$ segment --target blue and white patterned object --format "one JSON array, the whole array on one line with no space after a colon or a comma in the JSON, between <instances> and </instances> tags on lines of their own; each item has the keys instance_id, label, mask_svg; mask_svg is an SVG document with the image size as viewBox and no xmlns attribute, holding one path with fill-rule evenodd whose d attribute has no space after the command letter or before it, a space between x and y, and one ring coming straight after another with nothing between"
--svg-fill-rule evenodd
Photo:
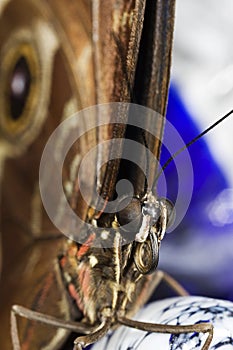
<instances>
[{"instance_id":1,"label":"blue and white patterned object","mask_svg":"<svg viewBox=\"0 0 233 350\"><path fill-rule=\"evenodd\" d=\"M176 297L154 302L143 308L134 318L138 321L175 325L190 325L202 322L211 322L214 327L214 335L209 350L233 350L233 303L228 301L194 296ZM120 327L114 332L106 336L92 347L92 350L169 350L201 350L208 334L192 332L192 333L176 335L168 334L162 334L146 332L126 327Z\"/></svg>"}]
</instances>

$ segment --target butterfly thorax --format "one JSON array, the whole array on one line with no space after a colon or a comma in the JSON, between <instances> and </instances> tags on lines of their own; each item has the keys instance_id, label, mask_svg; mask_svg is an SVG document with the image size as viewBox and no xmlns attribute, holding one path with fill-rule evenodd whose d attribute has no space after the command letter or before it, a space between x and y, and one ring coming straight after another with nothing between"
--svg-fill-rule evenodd
<instances>
[{"instance_id":1,"label":"butterfly thorax","mask_svg":"<svg viewBox=\"0 0 233 350\"><path fill-rule=\"evenodd\" d=\"M152 287L150 288L152 279L151 275L144 275L139 272L134 262L133 257L135 247L133 242L126 245L121 245L122 236L116 232L113 248L94 248L95 234L91 234L85 244L79 244L73 241L69 241L67 250L60 260L61 270L70 296L83 316L82 321L88 324L95 325L100 324L102 315L108 310L112 316L112 325L115 325L116 313L120 310L125 314L130 315L135 313L145 302L150 296Z\"/></svg>"}]
</instances>

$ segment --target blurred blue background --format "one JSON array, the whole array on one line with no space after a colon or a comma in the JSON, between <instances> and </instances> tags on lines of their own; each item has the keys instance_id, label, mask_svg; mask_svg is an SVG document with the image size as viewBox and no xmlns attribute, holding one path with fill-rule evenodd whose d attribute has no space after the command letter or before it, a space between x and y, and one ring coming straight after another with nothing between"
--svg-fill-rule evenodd
<instances>
[{"instance_id":1,"label":"blurred blue background","mask_svg":"<svg viewBox=\"0 0 233 350\"><path fill-rule=\"evenodd\" d=\"M194 175L194 189L191 203L184 219L176 230L165 237L161 247L159 268L165 270L175 277L193 294L205 295L233 300L233 158L232 154L233 136L233 117L230 117L206 136L190 147L189 151L193 163ZM233 24L232 20L233 12L233 3L229 0L220 1L215 0L197 1L187 0L177 0L177 10L172 77L167 115L167 117L177 129L186 143L233 108L233 53L232 38ZM177 190L177 183L175 163L169 165L165 171L168 187L168 198L175 202ZM163 165L169 156L164 148L160 163ZM188 179L185 179L184 189L189 186Z\"/></svg>"}]
</instances>

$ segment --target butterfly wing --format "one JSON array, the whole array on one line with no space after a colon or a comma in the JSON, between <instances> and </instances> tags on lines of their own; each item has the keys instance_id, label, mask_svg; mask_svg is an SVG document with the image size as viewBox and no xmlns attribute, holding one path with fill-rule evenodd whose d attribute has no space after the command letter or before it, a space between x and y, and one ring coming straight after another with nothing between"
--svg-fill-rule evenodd
<instances>
[{"instance_id":1,"label":"butterfly wing","mask_svg":"<svg viewBox=\"0 0 233 350\"><path fill-rule=\"evenodd\" d=\"M166 6L146 7L146 1L78 1L31 1L31 0L4 1L0 7L1 66L0 101L1 114L0 123L1 149L1 221L3 266L2 270L0 298L0 318L4 326L0 331L1 346L5 349L11 348L9 318L11 306L16 303L65 319L74 317L59 273L58 258L66 248L66 241L50 221L43 208L39 193L38 174L42 151L50 135L60 122L76 111L96 103L123 101L130 102L136 94L139 102L156 109L161 113L165 111L169 71L171 44L171 36L168 32L164 38L165 51L160 48L159 55L156 42L162 38L158 34L163 32L170 13ZM23 349L53 348L57 350L68 335L63 331L53 330L19 319L19 327ZM100 140L123 137L125 133L125 126L120 125L108 126L90 132L89 136L77 141L71 150L65 162L63 178L64 185L71 180L71 168L77 154L82 156ZM92 189L95 185L104 199L110 200L113 196L120 165L118 158L106 164L97 176L87 176L88 186ZM88 213L89 203L84 204L80 199L79 190L72 182L72 191L66 194L73 208L85 220ZM145 10L150 20L150 11L155 11L157 15L157 24L149 20L144 35L142 31ZM149 64L145 78L136 69L137 62L142 62L140 67ZM141 95L146 85L150 91L157 91L148 100ZM148 136L148 144L157 155L159 149ZM107 149L99 156L107 161L112 150ZM149 33L150 44L148 55L141 54L149 44L145 39ZM166 65L163 79L157 77ZM17 80L20 75L20 87L19 99ZM141 189L141 182L136 176L136 182ZM122 145L117 151L120 157L122 151ZM172 14L169 23L173 26ZM159 100L160 89L163 99ZM92 200L92 191L90 191L90 203Z\"/></svg>"},{"instance_id":2,"label":"butterfly wing","mask_svg":"<svg viewBox=\"0 0 233 350\"><path fill-rule=\"evenodd\" d=\"M58 258L66 246L66 240L50 221L43 208L39 192L39 167L42 151L50 135L60 122L78 109L94 103L93 77L90 33L83 26L79 16L89 12L84 2L80 2L79 9L75 14L76 22L72 30L79 32L82 39L76 46L76 53L68 42L61 22L69 20L68 8L59 23L54 7L56 3L47 6L46 2L22 1L8 1L1 8L0 30L1 40L1 81L0 86L1 116L1 224L3 265L2 269L0 297L0 316L2 325L0 338L1 348L11 349L10 330L10 308L15 303L65 319L71 318L71 309L65 294L65 288L59 273ZM66 332L45 328L43 326L19 319L19 325L22 348L38 349L47 346L57 348L66 336ZM81 79L80 73L84 74L82 60L85 55L85 78L82 84L76 80ZM17 81L23 86L21 96L17 96ZM78 146L80 154L86 151L84 142ZM17 106L19 99L21 108Z\"/></svg>"}]
</instances>

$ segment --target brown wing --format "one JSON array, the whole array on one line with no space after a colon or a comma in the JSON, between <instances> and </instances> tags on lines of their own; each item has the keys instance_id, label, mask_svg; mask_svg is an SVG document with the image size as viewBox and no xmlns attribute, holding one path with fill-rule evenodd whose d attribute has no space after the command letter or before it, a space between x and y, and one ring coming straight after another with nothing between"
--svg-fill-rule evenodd
<instances>
[{"instance_id":1,"label":"brown wing","mask_svg":"<svg viewBox=\"0 0 233 350\"><path fill-rule=\"evenodd\" d=\"M146 49L140 44L146 1L121 1L51 0L47 1L19 0L4 1L0 8L0 67L1 80L0 84L1 200L1 224L3 261L0 296L0 322L5 325L0 330L0 348L10 349L10 325L6 315L10 314L10 305L15 303L45 311L54 316L71 318L69 305L65 295L65 288L60 279L57 258L66 248L66 241L51 223L42 207L38 187L38 172L42 151L49 136L60 122L75 111L96 103L120 101L129 102L135 93L135 78L138 56ZM142 88L149 82L150 92L156 79L156 97L152 96L149 101L141 100L136 101L157 109L157 104L161 105L161 111L165 110L167 91L171 39L169 29L164 39L165 51L161 50L158 58L156 46L153 55L145 58L141 61L150 63ZM70 168L77 152L82 156L100 141L114 137L124 137L126 127L117 125L92 132L74 145L66 160L64 171L64 184L71 179ZM66 337L66 333L41 328L20 320L19 325L25 348L36 349L45 347L52 339L55 350ZM111 199L114 193L120 162L116 160L107 164L98 175L99 191L105 199ZM74 182L69 199L73 207L84 220L87 216L88 206L80 200L79 190ZM162 18L156 10L158 17L155 24L148 23L147 33L152 30L150 37L151 46L156 45L158 34L164 31L165 22L160 21L166 17L162 11ZM11 86L17 80L17 72L23 72L23 95L17 108L10 107L17 99L17 88ZM95 176L87 176L90 188L97 185ZM157 76L162 70L164 64L166 75L157 82ZM101 156L108 160L111 150L105 150ZM157 93L161 87L163 94L161 103ZM148 143L152 149L155 142L148 139ZM162 2L156 2L159 9L163 9ZM142 187L138 177L138 188ZM153 153L158 154L158 146ZM119 147L119 157L123 151ZM140 76L137 81L144 81ZM153 7L153 2L148 2Z\"/></svg>"},{"instance_id":2,"label":"brown wing","mask_svg":"<svg viewBox=\"0 0 233 350\"><path fill-rule=\"evenodd\" d=\"M146 6L143 30L140 46L139 59L137 69L135 85L135 92L137 103L141 104L152 109L159 114L162 118L156 118L156 121L149 125L149 129L152 134L145 133L146 143L148 147L159 162L161 143L165 120L170 76L171 58L173 39L175 0L157 1L147 1ZM148 165L149 171L147 175L148 186L152 186L157 168L156 162L153 162ZM158 135L158 138L154 138L153 135Z\"/></svg>"},{"instance_id":3,"label":"brown wing","mask_svg":"<svg viewBox=\"0 0 233 350\"><path fill-rule=\"evenodd\" d=\"M62 282L58 265L58 257L66 248L66 240L48 219L40 199L38 177L39 167L42 151L50 135L61 121L77 110L95 103L93 70L92 65L91 18L86 1L79 1L77 7L74 1L50 1L49 6L47 1L12 0L4 2L5 6L0 6L1 15L0 20L0 93L1 201L2 258L3 262L0 293L0 347L7 350L12 348L10 337L10 325L9 321L11 306L15 303L65 319L71 318L71 310L66 297L65 287ZM66 332L43 327L18 319L23 348L40 349L49 344L54 350L66 337ZM79 146L78 153L85 154L85 140ZM22 91L17 94L18 89L22 85Z\"/></svg>"},{"instance_id":4,"label":"brown wing","mask_svg":"<svg viewBox=\"0 0 233 350\"><path fill-rule=\"evenodd\" d=\"M107 1L99 0L93 3L93 26L94 56L95 72L97 88L97 99L98 103L113 102L130 102L133 88L143 23L144 13L146 1L139 1L135 0L125 1L117 1L113 0ZM115 159L108 162L100 177L101 188L99 189L100 193L104 199L111 200L114 194L116 181L118 174L123 145L123 142L120 147L116 149L107 148L101 156L109 159L111 153L115 153ZM123 138L125 134L125 125L117 124L100 129L99 140L104 140L110 137L117 138ZM118 120L127 121L127 114L122 114ZM108 117L111 118L111 112Z\"/></svg>"},{"instance_id":5,"label":"brown wing","mask_svg":"<svg viewBox=\"0 0 233 350\"><path fill-rule=\"evenodd\" d=\"M156 138L146 132L143 138L140 130L128 127L127 136L147 146L159 161L162 135L166 110L170 73L172 43L174 20L175 0L159 1L140 1L104 1L98 0L93 3L94 59L97 90L97 99L99 103L119 101L136 103L151 108L162 116L158 118L147 126L158 138ZM144 190L144 178L139 168L124 161L114 160L108 162L103 172L100 176L100 182L102 186L99 191L105 199L111 200L114 194L117 177L129 179L134 186L136 194L142 194ZM126 131L124 127L117 125L102 130L98 136L100 140L110 137L124 137ZM150 187L152 186L157 168L156 161L147 165L149 172L146 176ZM146 157L145 153L138 155L139 164L145 162ZM107 158L106 154L110 155L112 150L108 148L101 156ZM118 151L119 157L122 153L123 145Z\"/></svg>"}]
</instances>

